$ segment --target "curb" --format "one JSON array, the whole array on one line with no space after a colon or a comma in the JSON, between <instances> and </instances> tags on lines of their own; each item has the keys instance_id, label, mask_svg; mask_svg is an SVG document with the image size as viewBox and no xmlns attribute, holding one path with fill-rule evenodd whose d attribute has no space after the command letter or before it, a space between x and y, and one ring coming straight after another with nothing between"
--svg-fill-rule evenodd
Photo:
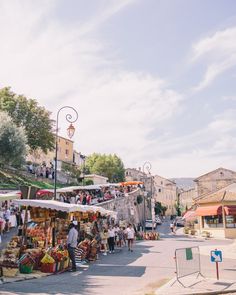
<instances>
[{"instance_id":1,"label":"curb","mask_svg":"<svg viewBox=\"0 0 236 295\"><path fill-rule=\"evenodd\" d=\"M233 289L231 290L214 291L205 292L197 293L187 293L183 295L216 295L227 294L236 293L236 289Z\"/></svg>"},{"instance_id":2,"label":"curb","mask_svg":"<svg viewBox=\"0 0 236 295\"><path fill-rule=\"evenodd\" d=\"M29 276L9 277L4 278L0 280L0 285L7 284L15 283L17 282L29 280L36 279L38 279L46 277L53 275L55 274L52 273L44 273L46 274L42 275L37 274Z\"/></svg>"},{"instance_id":3,"label":"curb","mask_svg":"<svg viewBox=\"0 0 236 295\"><path fill-rule=\"evenodd\" d=\"M201 291L195 290L189 293L188 292L187 287L182 289L187 291L182 293L185 295L216 295L227 294L231 294L236 293L236 289L231 289L212 291ZM164 295L162 294L169 295L173 295L177 293L177 294L181 294L179 292L173 289L172 293L171 294L171 289L169 290L165 288L171 288L171 287L175 282L177 283L175 278L172 278L171 280L164 285L155 290L155 295ZM233 284L236 282L232 283Z\"/></svg>"}]
</instances>

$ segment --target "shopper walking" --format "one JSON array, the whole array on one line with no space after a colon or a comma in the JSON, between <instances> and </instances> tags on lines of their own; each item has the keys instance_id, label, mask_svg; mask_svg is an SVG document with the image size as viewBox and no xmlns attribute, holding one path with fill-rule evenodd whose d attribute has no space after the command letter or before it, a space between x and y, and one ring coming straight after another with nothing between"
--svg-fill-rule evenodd
<instances>
[{"instance_id":1,"label":"shopper walking","mask_svg":"<svg viewBox=\"0 0 236 295\"><path fill-rule=\"evenodd\" d=\"M174 235L174 225L173 221L171 221L170 226L171 231Z\"/></svg>"},{"instance_id":2,"label":"shopper walking","mask_svg":"<svg viewBox=\"0 0 236 295\"><path fill-rule=\"evenodd\" d=\"M115 236L115 231L113 227L111 226L109 226L108 233L108 239L109 253L114 253Z\"/></svg>"},{"instance_id":3,"label":"shopper walking","mask_svg":"<svg viewBox=\"0 0 236 295\"><path fill-rule=\"evenodd\" d=\"M133 246L135 234L135 232L133 227L130 223L126 231L127 232L128 246L128 250L132 252L133 252Z\"/></svg>"},{"instance_id":4,"label":"shopper walking","mask_svg":"<svg viewBox=\"0 0 236 295\"><path fill-rule=\"evenodd\" d=\"M108 234L107 229L103 229L101 233L101 245L103 253L103 255L107 255L107 250Z\"/></svg>"},{"instance_id":5,"label":"shopper walking","mask_svg":"<svg viewBox=\"0 0 236 295\"><path fill-rule=\"evenodd\" d=\"M72 263L72 267L71 271L75 272L76 270L75 252L75 248L77 247L78 233L78 232L75 227L75 224L73 223L71 223L69 227L69 231L67 241L67 245L70 259Z\"/></svg>"}]
</instances>

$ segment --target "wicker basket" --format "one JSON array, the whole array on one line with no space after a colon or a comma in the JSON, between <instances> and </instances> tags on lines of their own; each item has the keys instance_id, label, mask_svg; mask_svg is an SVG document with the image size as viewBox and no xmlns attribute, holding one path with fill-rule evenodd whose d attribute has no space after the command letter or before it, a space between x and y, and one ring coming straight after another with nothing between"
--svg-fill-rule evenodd
<instances>
[{"instance_id":1,"label":"wicker basket","mask_svg":"<svg viewBox=\"0 0 236 295\"><path fill-rule=\"evenodd\" d=\"M14 268L2 267L2 275L5 277L15 277L17 274L19 270L18 268Z\"/></svg>"}]
</instances>

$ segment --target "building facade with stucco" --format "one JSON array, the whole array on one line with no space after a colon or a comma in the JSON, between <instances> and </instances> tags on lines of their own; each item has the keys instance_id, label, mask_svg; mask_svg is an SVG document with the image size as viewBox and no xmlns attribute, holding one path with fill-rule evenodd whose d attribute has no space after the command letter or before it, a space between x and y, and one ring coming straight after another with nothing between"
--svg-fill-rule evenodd
<instances>
[{"instance_id":1,"label":"building facade with stucco","mask_svg":"<svg viewBox=\"0 0 236 295\"><path fill-rule=\"evenodd\" d=\"M190 209L194 204L194 201L197 197L197 192L196 188L191 188L189 189L179 189L178 191L178 195L180 207L181 212L183 213Z\"/></svg>"},{"instance_id":2,"label":"building facade with stucco","mask_svg":"<svg viewBox=\"0 0 236 295\"><path fill-rule=\"evenodd\" d=\"M196 185L197 194L197 198L202 196L218 190L232 183L236 182L236 172L228 169L223 168L219 168L215 170L205 174L195 179L194 181Z\"/></svg>"},{"instance_id":3,"label":"building facade with stucco","mask_svg":"<svg viewBox=\"0 0 236 295\"><path fill-rule=\"evenodd\" d=\"M166 214L168 216L172 215L176 215L177 194L177 188L176 183L170 180L155 174L154 179L154 197L156 202L160 202L162 205L167 207Z\"/></svg>"}]
</instances>

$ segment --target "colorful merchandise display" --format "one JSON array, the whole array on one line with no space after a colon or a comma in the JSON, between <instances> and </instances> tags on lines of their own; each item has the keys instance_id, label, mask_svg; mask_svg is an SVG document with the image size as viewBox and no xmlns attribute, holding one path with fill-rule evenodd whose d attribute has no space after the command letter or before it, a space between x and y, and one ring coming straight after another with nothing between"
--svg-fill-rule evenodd
<instances>
[{"instance_id":1,"label":"colorful merchandise display","mask_svg":"<svg viewBox=\"0 0 236 295\"><path fill-rule=\"evenodd\" d=\"M65 204L56 201L40 200L14 200L18 205L22 206L24 210L29 212L31 221L23 226L23 235L20 237L14 237L3 252L0 258L0 264L3 276L15 276L19 272L25 274L30 274L35 270L47 273L55 273L62 272L68 269L70 261L66 243L69 226L71 222L75 223L79 234L80 241L76 250L76 260L79 264L84 261L93 261L97 259L97 253L99 249L99 244L96 238L105 221L110 217L111 212L99 207Z\"/></svg>"}]
</instances>

